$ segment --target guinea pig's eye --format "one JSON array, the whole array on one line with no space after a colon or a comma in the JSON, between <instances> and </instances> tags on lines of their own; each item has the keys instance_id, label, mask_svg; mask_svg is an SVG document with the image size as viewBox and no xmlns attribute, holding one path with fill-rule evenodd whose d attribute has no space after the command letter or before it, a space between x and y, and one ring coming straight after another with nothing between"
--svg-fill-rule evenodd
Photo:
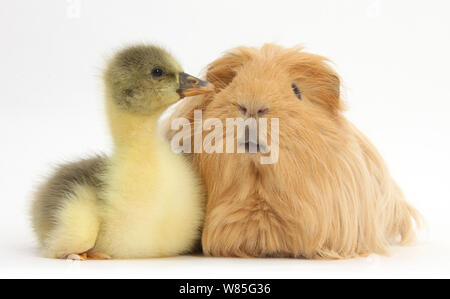
<instances>
[{"instance_id":1,"label":"guinea pig's eye","mask_svg":"<svg viewBox=\"0 0 450 299\"><path fill-rule=\"evenodd\" d=\"M302 100L302 98L301 93L299 89L295 83L291 83L293 84L291 86L294 93L298 99Z\"/></svg>"},{"instance_id":2,"label":"guinea pig's eye","mask_svg":"<svg viewBox=\"0 0 450 299\"><path fill-rule=\"evenodd\" d=\"M152 77L157 78L161 77L164 73L162 69L157 67L158 68L154 68L151 72Z\"/></svg>"}]
</instances>

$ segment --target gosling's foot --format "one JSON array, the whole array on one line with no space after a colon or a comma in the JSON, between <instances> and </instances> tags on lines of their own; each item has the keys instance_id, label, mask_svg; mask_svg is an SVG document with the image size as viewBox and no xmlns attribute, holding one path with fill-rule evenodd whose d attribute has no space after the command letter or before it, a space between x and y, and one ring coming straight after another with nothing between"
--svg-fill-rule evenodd
<instances>
[{"instance_id":1,"label":"gosling's foot","mask_svg":"<svg viewBox=\"0 0 450 299\"><path fill-rule=\"evenodd\" d=\"M111 259L111 256L108 255L103 253L97 252L87 252L87 259L90 260L107 260Z\"/></svg>"},{"instance_id":2,"label":"gosling's foot","mask_svg":"<svg viewBox=\"0 0 450 299\"><path fill-rule=\"evenodd\" d=\"M112 258L109 255L97 252L84 252L86 253L78 254L70 254L66 256L66 259L69 260L81 261L90 260L108 260Z\"/></svg>"},{"instance_id":3,"label":"gosling's foot","mask_svg":"<svg viewBox=\"0 0 450 299\"><path fill-rule=\"evenodd\" d=\"M69 260L78 261L82 261L87 260L87 253L82 253L84 254L70 254L66 256L66 259Z\"/></svg>"}]
</instances>

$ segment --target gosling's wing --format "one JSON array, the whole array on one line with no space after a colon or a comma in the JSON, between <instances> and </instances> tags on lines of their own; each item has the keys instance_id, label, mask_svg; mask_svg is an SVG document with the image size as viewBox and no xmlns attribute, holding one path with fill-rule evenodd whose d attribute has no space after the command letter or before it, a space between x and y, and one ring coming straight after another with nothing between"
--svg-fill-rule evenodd
<instances>
[{"instance_id":1,"label":"gosling's wing","mask_svg":"<svg viewBox=\"0 0 450 299\"><path fill-rule=\"evenodd\" d=\"M97 156L92 158L82 160L66 164L59 166L50 178L42 185L38 189L35 195L31 210L31 218L33 227L38 236L38 238L42 243L57 223L57 214L65 204L65 201L72 199L77 186L87 186L92 187L96 190L100 190L105 185L101 178L106 169L108 160L106 156Z\"/></svg>"}]
</instances>

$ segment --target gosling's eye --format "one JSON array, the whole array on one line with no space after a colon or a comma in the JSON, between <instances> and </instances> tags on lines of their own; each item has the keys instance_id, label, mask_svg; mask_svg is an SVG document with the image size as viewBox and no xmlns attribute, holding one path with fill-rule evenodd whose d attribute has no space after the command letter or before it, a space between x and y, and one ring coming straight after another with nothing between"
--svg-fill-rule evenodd
<instances>
[{"instance_id":1,"label":"gosling's eye","mask_svg":"<svg viewBox=\"0 0 450 299\"><path fill-rule=\"evenodd\" d=\"M302 100L302 98L301 93L299 89L295 83L294 84L293 82L291 86L294 93L297 97L298 99Z\"/></svg>"},{"instance_id":2,"label":"gosling's eye","mask_svg":"<svg viewBox=\"0 0 450 299\"><path fill-rule=\"evenodd\" d=\"M154 68L151 72L152 77L156 78L161 77L164 73L162 69L160 68Z\"/></svg>"}]
</instances>

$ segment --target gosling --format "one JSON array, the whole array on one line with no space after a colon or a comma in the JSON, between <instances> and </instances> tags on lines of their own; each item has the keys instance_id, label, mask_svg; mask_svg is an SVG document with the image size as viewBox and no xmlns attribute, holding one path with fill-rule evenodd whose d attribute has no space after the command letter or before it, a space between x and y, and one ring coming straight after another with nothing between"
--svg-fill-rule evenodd
<instances>
[{"instance_id":1,"label":"gosling","mask_svg":"<svg viewBox=\"0 0 450 299\"><path fill-rule=\"evenodd\" d=\"M211 84L184 73L179 63L166 50L150 45L139 45L122 50L110 60L104 73L106 111L113 140L113 152L111 157L100 156L61 166L48 181L39 188L32 204L32 224L37 237L47 256L53 258L66 258L75 260L98 259L123 259L171 256L187 253L194 249L200 236L204 212L204 194L200 179L189 162L181 155L176 154L158 133L158 119L167 107L181 98L212 91Z\"/></svg>"}]
</instances>

